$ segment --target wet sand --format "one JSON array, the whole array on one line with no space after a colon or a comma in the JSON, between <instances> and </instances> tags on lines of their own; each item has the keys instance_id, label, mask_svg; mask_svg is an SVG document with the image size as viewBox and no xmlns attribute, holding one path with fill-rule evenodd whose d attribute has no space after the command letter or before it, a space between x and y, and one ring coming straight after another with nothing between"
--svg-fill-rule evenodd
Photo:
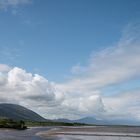
<instances>
[{"instance_id":1,"label":"wet sand","mask_svg":"<svg viewBox=\"0 0 140 140\"><path fill-rule=\"evenodd\" d=\"M49 131L40 132L36 135L39 135L45 137L54 137L59 136L57 137L68 136L91 136L89 137L96 136L104 136L121 137L136 137L140 139L140 127L126 126L98 126L92 127L86 126L88 127L62 127L53 129Z\"/></svg>"},{"instance_id":2,"label":"wet sand","mask_svg":"<svg viewBox=\"0 0 140 140\"><path fill-rule=\"evenodd\" d=\"M79 127L67 127L65 126L61 127L57 126L59 127L52 126L54 127L34 127L26 130L18 131L20 130L4 129L0 129L0 140L140 140L140 127L133 127L107 126L97 126L93 127L86 126L88 127L83 126Z\"/></svg>"}]
</instances>

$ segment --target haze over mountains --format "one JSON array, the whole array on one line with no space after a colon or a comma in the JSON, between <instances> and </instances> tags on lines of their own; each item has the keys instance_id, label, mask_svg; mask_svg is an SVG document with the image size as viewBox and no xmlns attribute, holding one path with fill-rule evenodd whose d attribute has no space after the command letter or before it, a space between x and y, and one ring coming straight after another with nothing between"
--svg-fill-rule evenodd
<instances>
[{"instance_id":1,"label":"haze over mountains","mask_svg":"<svg viewBox=\"0 0 140 140\"><path fill-rule=\"evenodd\" d=\"M0 117L10 118L16 120L33 121L38 122L42 122L49 121L51 120L48 120L44 118L38 114L33 111L28 109L24 107L19 105L13 104L2 103L1 105L0 103ZM93 117L84 117L86 118L82 118L77 120L71 120L63 118L52 120L52 121L59 122L76 123L94 124L99 125L140 125L140 122L136 121L120 119L121 120L113 120L113 117L112 120L104 120L106 119L102 120L99 120Z\"/></svg>"},{"instance_id":2,"label":"haze over mountains","mask_svg":"<svg viewBox=\"0 0 140 140\"><path fill-rule=\"evenodd\" d=\"M76 120L71 120L63 118L54 120L57 121L62 122L75 123L73 122L78 123L92 124L99 125L140 125L140 122L131 120L126 120L122 119L118 120L113 119L111 120L107 119L109 120L105 119L107 120L103 119L105 120L99 120L93 117L86 117Z\"/></svg>"}]
</instances>

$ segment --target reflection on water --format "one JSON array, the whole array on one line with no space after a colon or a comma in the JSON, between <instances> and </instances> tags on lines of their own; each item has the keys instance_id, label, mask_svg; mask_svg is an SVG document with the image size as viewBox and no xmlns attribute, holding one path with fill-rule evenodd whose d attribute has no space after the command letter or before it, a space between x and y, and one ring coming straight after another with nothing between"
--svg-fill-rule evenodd
<instances>
[{"instance_id":1,"label":"reflection on water","mask_svg":"<svg viewBox=\"0 0 140 140\"><path fill-rule=\"evenodd\" d=\"M33 128L21 131L22 130L0 130L0 140L43 140L45 139L38 136L35 135L37 132L46 130L50 130L52 128L48 127L44 127L46 128Z\"/></svg>"},{"instance_id":2,"label":"reflection on water","mask_svg":"<svg viewBox=\"0 0 140 140\"><path fill-rule=\"evenodd\" d=\"M61 138L59 139L64 140L140 140L140 137L128 137L114 136L61 136Z\"/></svg>"},{"instance_id":3,"label":"reflection on water","mask_svg":"<svg viewBox=\"0 0 140 140\"><path fill-rule=\"evenodd\" d=\"M37 127L39 128L33 128L22 131L14 130L1 130L0 128L0 140L140 140L140 137L129 137L113 136L84 136L80 135L80 136L75 135L71 135L70 137L70 135L60 136L52 138L46 138L40 137L36 135L35 134L41 131L46 131L51 129L54 127L39 127L41 128Z\"/></svg>"}]
</instances>

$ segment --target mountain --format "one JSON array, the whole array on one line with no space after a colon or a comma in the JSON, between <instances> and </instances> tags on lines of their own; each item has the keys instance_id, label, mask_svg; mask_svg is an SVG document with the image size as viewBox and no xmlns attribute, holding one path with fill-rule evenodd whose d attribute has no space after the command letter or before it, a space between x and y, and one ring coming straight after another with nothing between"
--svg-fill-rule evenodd
<instances>
[{"instance_id":1,"label":"mountain","mask_svg":"<svg viewBox=\"0 0 140 140\"><path fill-rule=\"evenodd\" d=\"M84 117L86 118L82 118L78 120L74 120L74 122L83 123L89 124L104 125L135 125L139 126L140 125L140 121L133 120L127 119L108 119L98 120L93 117Z\"/></svg>"},{"instance_id":2,"label":"mountain","mask_svg":"<svg viewBox=\"0 0 140 140\"><path fill-rule=\"evenodd\" d=\"M95 124L99 125L103 124L107 124L107 122L103 120L98 120L93 117L84 117L86 118L77 119L79 120L74 120L74 122L82 123L91 124Z\"/></svg>"},{"instance_id":3,"label":"mountain","mask_svg":"<svg viewBox=\"0 0 140 140\"><path fill-rule=\"evenodd\" d=\"M104 125L108 123L101 120L98 120L93 117L84 117L86 118L82 118L77 120L71 120L63 118L57 119L52 121L62 122L73 123L80 123L91 124L95 124L100 125L104 124Z\"/></svg>"},{"instance_id":4,"label":"mountain","mask_svg":"<svg viewBox=\"0 0 140 140\"><path fill-rule=\"evenodd\" d=\"M82 118L77 120L71 120L63 118L53 120L53 121L60 122L73 123L79 123L92 124L101 124L103 123L99 121L92 117L84 117L86 118Z\"/></svg>"},{"instance_id":5,"label":"mountain","mask_svg":"<svg viewBox=\"0 0 140 140\"><path fill-rule=\"evenodd\" d=\"M47 121L47 120L31 110L28 109L24 107L19 105L13 104L2 103L1 105L0 103L0 117L2 117L18 120L35 121L44 122L42 121Z\"/></svg>"},{"instance_id":6,"label":"mountain","mask_svg":"<svg viewBox=\"0 0 140 140\"><path fill-rule=\"evenodd\" d=\"M57 122L62 122L69 123L73 123L74 121L68 119L62 118L58 119L55 119L52 121Z\"/></svg>"},{"instance_id":7,"label":"mountain","mask_svg":"<svg viewBox=\"0 0 140 140\"><path fill-rule=\"evenodd\" d=\"M140 121L129 120L125 119L114 119L110 120L112 119L108 120L110 119L106 120L108 119L98 120L96 118L92 117L86 117L76 120L61 119L57 119L56 121L67 122L77 123L75 122L80 123L91 124L100 125L133 125L140 126Z\"/></svg>"}]
</instances>

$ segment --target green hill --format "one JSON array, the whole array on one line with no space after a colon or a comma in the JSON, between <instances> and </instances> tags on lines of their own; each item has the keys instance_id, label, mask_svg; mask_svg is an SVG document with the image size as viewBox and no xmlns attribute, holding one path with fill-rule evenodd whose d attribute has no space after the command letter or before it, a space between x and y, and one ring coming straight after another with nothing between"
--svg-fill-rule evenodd
<instances>
[{"instance_id":1,"label":"green hill","mask_svg":"<svg viewBox=\"0 0 140 140\"><path fill-rule=\"evenodd\" d=\"M14 104L9 104L4 103L0 104L0 117L3 118L9 118L15 120L31 121L33 121L42 122L47 121L47 120L31 110L28 109L22 106Z\"/></svg>"}]
</instances>

